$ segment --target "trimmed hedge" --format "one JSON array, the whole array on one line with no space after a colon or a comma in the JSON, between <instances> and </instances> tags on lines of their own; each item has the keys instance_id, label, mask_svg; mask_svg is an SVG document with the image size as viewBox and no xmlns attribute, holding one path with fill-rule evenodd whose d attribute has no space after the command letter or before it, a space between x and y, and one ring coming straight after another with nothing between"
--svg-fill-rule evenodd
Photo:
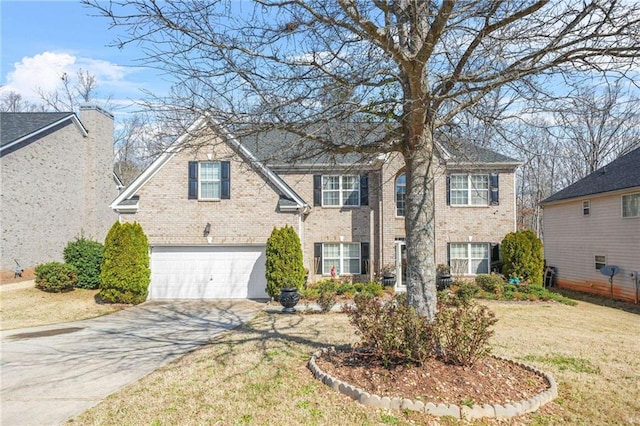
<instances>
[{"instance_id":1,"label":"trimmed hedge","mask_svg":"<svg viewBox=\"0 0 640 426\"><path fill-rule=\"evenodd\" d=\"M77 269L72 265L56 262L49 262L35 267L35 277L36 287L41 290L54 293L72 291L76 285L78 281Z\"/></svg>"},{"instance_id":2,"label":"trimmed hedge","mask_svg":"<svg viewBox=\"0 0 640 426\"><path fill-rule=\"evenodd\" d=\"M106 302L115 303L137 304L146 301L150 281L149 256L149 247L147 238L139 223L129 223L121 224L117 221L109 231L105 241L103 261L100 276L100 291L97 296Z\"/></svg>"},{"instance_id":3,"label":"trimmed hedge","mask_svg":"<svg viewBox=\"0 0 640 426\"><path fill-rule=\"evenodd\" d=\"M530 230L523 230L507 234L500 245L503 264L503 274L509 278L519 278L533 285L542 286L544 263L542 241Z\"/></svg>"},{"instance_id":4,"label":"trimmed hedge","mask_svg":"<svg viewBox=\"0 0 640 426\"><path fill-rule=\"evenodd\" d=\"M103 244L81 237L68 243L63 252L65 262L74 266L78 273L78 277L77 288L96 289L100 287L100 272L103 259Z\"/></svg>"},{"instance_id":5,"label":"trimmed hedge","mask_svg":"<svg viewBox=\"0 0 640 426\"><path fill-rule=\"evenodd\" d=\"M299 291L303 286L305 282L305 272L301 246L299 238L297 234L293 228L288 225L283 228L274 228L266 244L266 256L265 275L267 282L266 292L274 299L278 297L281 288L297 288Z\"/></svg>"}]
</instances>

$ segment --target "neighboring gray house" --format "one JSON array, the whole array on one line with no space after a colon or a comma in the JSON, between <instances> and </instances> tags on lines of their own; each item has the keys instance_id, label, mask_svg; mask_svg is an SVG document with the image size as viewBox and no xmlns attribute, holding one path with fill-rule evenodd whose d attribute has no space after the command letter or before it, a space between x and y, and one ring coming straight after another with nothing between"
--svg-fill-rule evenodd
<instances>
[{"instance_id":1,"label":"neighboring gray house","mask_svg":"<svg viewBox=\"0 0 640 426\"><path fill-rule=\"evenodd\" d=\"M1 207L0 238L0 268L3 277L12 276L16 260L27 270L41 263L62 260L62 252L67 243L82 235L102 242L109 228L118 218L108 206L117 194L113 173L113 116L100 108L91 106L82 106L80 120L74 112L0 113L0 156L1 170L0 203Z\"/></svg>"},{"instance_id":2,"label":"neighboring gray house","mask_svg":"<svg viewBox=\"0 0 640 426\"><path fill-rule=\"evenodd\" d=\"M405 255L404 199L406 190L403 159L397 153L363 158L351 154L334 158L298 147L296 137L282 133L273 133L241 139L202 117L111 203L123 222L140 222L148 238L151 248L151 275L150 298L266 298L264 267L266 242L274 227L292 226L300 238L310 282L329 276L332 268L342 276L354 280L371 280L387 269L396 273L396 290L403 290ZM506 234L515 230L515 171L518 161L485 149L467 146L462 151L439 145L435 185L436 263L451 263L458 274L468 276L489 272L490 264L498 255L497 245ZM353 137L358 130L355 123L349 131L331 138ZM291 155L298 158L294 164L290 162Z\"/></svg>"},{"instance_id":3,"label":"neighboring gray house","mask_svg":"<svg viewBox=\"0 0 640 426\"><path fill-rule=\"evenodd\" d=\"M640 151L639 147L544 200L541 204L544 209L544 253L547 264L557 269L557 284L561 287L609 296L638 303L639 299L638 276L640 269ZM606 264L620 267L620 272L614 276L612 283L600 271Z\"/></svg>"}]
</instances>

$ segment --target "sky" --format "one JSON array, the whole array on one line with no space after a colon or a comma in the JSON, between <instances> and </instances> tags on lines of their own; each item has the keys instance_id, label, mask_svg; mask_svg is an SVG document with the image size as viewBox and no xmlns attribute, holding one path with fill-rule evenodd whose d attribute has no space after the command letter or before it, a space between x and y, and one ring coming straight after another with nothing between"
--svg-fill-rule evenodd
<instances>
[{"instance_id":1,"label":"sky","mask_svg":"<svg viewBox=\"0 0 640 426\"><path fill-rule=\"evenodd\" d=\"M118 29L109 29L109 20L95 15L96 11L85 7L75 0L35 1L14 1L0 0L0 80L1 90L10 90L20 93L25 99L35 103L41 103L36 91L39 87L45 92L51 92L59 86L61 74L75 75L78 69L89 72L97 77L98 82L96 96L97 103L111 97L110 110L118 116L134 109L133 102L143 97L142 90L148 90L158 94L166 93L169 85L160 72L143 68L135 60L143 55L133 45L121 49L109 46L118 36Z\"/></svg>"}]
</instances>

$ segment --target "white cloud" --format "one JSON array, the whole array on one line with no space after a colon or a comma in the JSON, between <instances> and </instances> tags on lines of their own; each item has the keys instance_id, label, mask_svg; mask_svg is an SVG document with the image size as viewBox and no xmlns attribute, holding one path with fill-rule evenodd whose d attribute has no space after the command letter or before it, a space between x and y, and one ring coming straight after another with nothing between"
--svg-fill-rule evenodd
<instances>
[{"instance_id":1,"label":"white cloud","mask_svg":"<svg viewBox=\"0 0 640 426\"><path fill-rule=\"evenodd\" d=\"M6 83L0 91L13 91L21 94L25 100L36 103L40 103L39 89L46 93L54 91L60 87L62 74L66 73L71 76L75 76L78 70L86 71L97 77L97 96L114 96L118 97L123 95L122 91L131 92L131 82L126 81L127 76L138 70L135 68L125 67L103 60L88 58L78 57L70 53L62 52L51 52L47 51L30 57L23 57L20 62L13 63L13 70L6 75Z\"/></svg>"}]
</instances>

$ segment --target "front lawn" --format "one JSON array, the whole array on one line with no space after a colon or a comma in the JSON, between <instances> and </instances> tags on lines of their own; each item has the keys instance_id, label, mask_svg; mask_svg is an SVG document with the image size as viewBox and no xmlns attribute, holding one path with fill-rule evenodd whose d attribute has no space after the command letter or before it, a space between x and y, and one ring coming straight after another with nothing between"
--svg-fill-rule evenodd
<instances>
[{"instance_id":1,"label":"front lawn","mask_svg":"<svg viewBox=\"0 0 640 426\"><path fill-rule=\"evenodd\" d=\"M0 321L2 330L37 326L78 320L95 317L111 313L121 309L127 305L108 305L96 303L95 298L98 290L76 289L70 292L62 293L48 293L31 286L26 288L3 288L0 293Z\"/></svg>"},{"instance_id":2,"label":"front lawn","mask_svg":"<svg viewBox=\"0 0 640 426\"><path fill-rule=\"evenodd\" d=\"M457 424L456 420L432 418L419 413L380 410L362 406L313 379L306 365L310 355L320 347L357 342L346 315L340 313L295 315L263 312L251 323L218 337L208 346L192 353L110 396L103 402L72 421L73 425L108 424L164 424L259 425L267 424L296 425L324 425L353 424L362 425ZM507 424L640 424L640 318L638 314L584 302L571 307L559 303L484 301L499 317L493 342L495 354L526 362L555 376L559 383L559 398L537 412L515 419ZM498 424L493 419L475 424Z\"/></svg>"}]
</instances>

